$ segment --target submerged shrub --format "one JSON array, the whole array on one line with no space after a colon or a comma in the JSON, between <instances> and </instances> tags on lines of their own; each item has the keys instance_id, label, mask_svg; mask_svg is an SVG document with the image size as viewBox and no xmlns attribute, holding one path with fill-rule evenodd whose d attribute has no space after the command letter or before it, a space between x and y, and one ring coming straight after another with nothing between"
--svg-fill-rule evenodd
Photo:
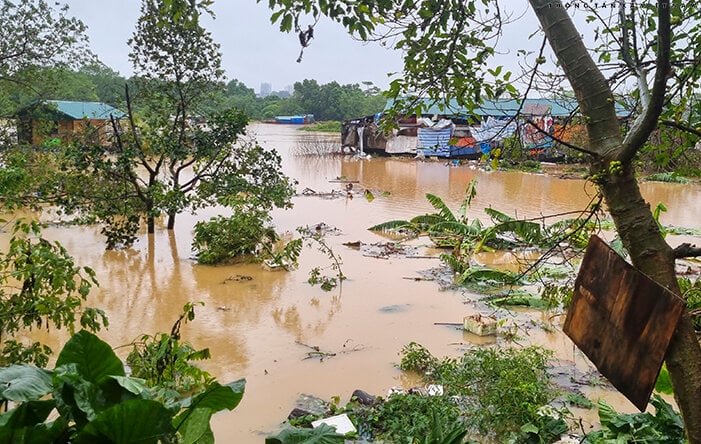
<instances>
[{"instance_id":1,"label":"submerged shrub","mask_svg":"<svg viewBox=\"0 0 701 444\"><path fill-rule=\"evenodd\" d=\"M362 436L368 433L376 440L387 442L403 443L422 442L424 438L438 434L452 433L454 429L462 429L464 435L466 431L461 418L461 409L447 396L424 396L413 394L395 394L371 411L365 412L365 415L354 415Z\"/></svg>"},{"instance_id":2,"label":"submerged shrub","mask_svg":"<svg viewBox=\"0 0 701 444\"><path fill-rule=\"evenodd\" d=\"M400 365L402 369L420 371L425 374L425 379L429 382L443 385L445 396L453 396L460 400L459 405L464 412L466 424L476 433L500 440L521 432L521 427L528 424L542 424L544 419L539 410L551 402L556 394L546 369L553 352L534 346L522 349L508 348L483 348L472 350L459 359L447 358L440 360L434 357L423 347L412 342L402 350L403 357ZM561 418L557 418L558 425L566 429L566 425Z\"/></svg>"},{"instance_id":3,"label":"submerged shrub","mask_svg":"<svg viewBox=\"0 0 701 444\"><path fill-rule=\"evenodd\" d=\"M217 216L205 222L198 222L195 227L193 246L197 253L198 262L205 264L215 264L239 259L246 256L255 255L262 251L263 244L275 241L277 237L273 228L266 225L270 219L269 213L262 210L254 211L237 210L229 217Z\"/></svg>"}]
</instances>

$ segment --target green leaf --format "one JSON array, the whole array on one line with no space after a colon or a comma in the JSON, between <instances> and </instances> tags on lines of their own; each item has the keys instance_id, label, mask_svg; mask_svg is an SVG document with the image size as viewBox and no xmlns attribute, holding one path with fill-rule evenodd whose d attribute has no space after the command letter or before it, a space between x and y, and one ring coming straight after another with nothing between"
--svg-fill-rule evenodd
<instances>
[{"instance_id":1,"label":"green leaf","mask_svg":"<svg viewBox=\"0 0 701 444\"><path fill-rule=\"evenodd\" d=\"M214 437L210 425L210 419L214 412L210 409L204 408L198 408L191 412L187 419L178 430L181 436L182 444L214 444Z\"/></svg>"},{"instance_id":2,"label":"green leaf","mask_svg":"<svg viewBox=\"0 0 701 444\"><path fill-rule=\"evenodd\" d=\"M9 367L0 368L0 399L16 402L21 402L37 400L52 391L52 373L49 371L30 366L22 365L14 365Z\"/></svg>"},{"instance_id":3,"label":"green leaf","mask_svg":"<svg viewBox=\"0 0 701 444\"><path fill-rule=\"evenodd\" d=\"M507 215L504 213L499 211L492 208L485 208L484 210L494 221L499 222L508 222L516 220L512 217Z\"/></svg>"},{"instance_id":4,"label":"green leaf","mask_svg":"<svg viewBox=\"0 0 701 444\"><path fill-rule=\"evenodd\" d=\"M0 442L18 444L54 444L58 442L66 442L59 439L63 436L64 438L68 429L68 424L64 420L60 419L52 423L42 423L32 426L16 428L14 427L0 427Z\"/></svg>"},{"instance_id":5,"label":"green leaf","mask_svg":"<svg viewBox=\"0 0 701 444\"><path fill-rule=\"evenodd\" d=\"M657 379L655 386L655 390L663 394L672 395L674 392L669 373L667 369L665 364L663 364Z\"/></svg>"},{"instance_id":6,"label":"green leaf","mask_svg":"<svg viewBox=\"0 0 701 444\"><path fill-rule=\"evenodd\" d=\"M368 228L369 231L392 231L404 228L412 229L414 226L411 222L403 220L394 220L386 222Z\"/></svg>"},{"instance_id":7,"label":"green leaf","mask_svg":"<svg viewBox=\"0 0 701 444\"><path fill-rule=\"evenodd\" d=\"M439 215L446 221L456 222L457 219L449 208L441 198L432 194L428 193L426 195L427 199L435 209L439 211Z\"/></svg>"},{"instance_id":8,"label":"green leaf","mask_svg":"<svg viewBox=\"0 0 701 444\"><path fill-rule=\"evenodd\" d=\"M190 404L190 408L207 408L217 412L225 409L232 410L239 404L243 396L245 388L245 379L242 379L223 385L216 382L211 383L204 392L193 398Z\"/></svg>"},{"instance_id":9,"label":"green leaf","mask_svg":"<svg viewBox=\"0 0 701 444\"><path fill-rule=\"evenodd\" d=\"M172 436L175 432L171 423L172 413L160 403L152 400L136 399L121 403L102 412L79 433L75 440L75 444L105 442L117 444L129 444L133 443L148 444L156 444L160 442L168 442L167 438Z\"/></svg>"},{"instance_id":10,"label":"green leaf","mask_svg":"<svg viewBox=\"0 0 701 444\"><path fill-rule=\"evenodd\" d=\"M532 423L524 424L521 428L521 432L526 434L528 433L532 433L537 435L539 431L538 427Z\"/></svg>"},{"instance_id":11,"label":"green leaf","mask_svg":"<svg viewBox=\"0 0 701 444\"><path fill-rule=\"evenodd\" d=\"M276 435L265 438L265 444L342 444L346 441L344 435L336 433L335 428L322 423L320 426L312 429L305 429L295 428L285 429Z\"/></svg>"},{"instance_id":12,"label":"green leaf","mask_svg":"<svg viewBox=\"0 0 701 444\"><path fill-rule=\"evenodd\" d=\"M212 414L225 409L232 410L239 404L243 396L245 385L245 379L241 379L225 385L214 382L208 386L204 392L191 399L184 400L182 404L188 407L172 420L175 429L187 437L186 443L191 443L200 442L199 439L209 439L211 432L209 421ZM211 442L206 440L202 442Z\"/></svg>"},{"instance_id":13,"label":"green leaf","mask_svg":"<svg viewBox=\"0 0 701 444\"><path fill-rule=\"evenodd\" d=\"M70 364L75 364L81 376L90 382L97 383L104 378L110 376L125 376L124 368L122 363L113 351L110 346L88 331L82 330L72 336L59 355L56 364L57 368L63 365Z\"/></svg>"},{"instance_id":14,"label":"green leaf","mask_svg":"<svg viewBox=\"0 0 701 444\"><path fill-rule=\"evenodd\" d=\"M55 406L55 400L45 400L41 401L31 401L25 402L15 408L0 416L0 428L18 429L43 423Z\"/></svg>"},{"instance_id":15,"label":"green leaf","mask_svg":"<svg viewBox=\"0 0 701 444\"><path fill-rule=\"evenodd\" d=\"M605 400L601 399L597 402L598 408L598 413L601 424L608 427L611 423L611 422L618 414Z\"/></svg>"},{"instance_id":16,"label":"green leaf","mask_svg":"<svg viewBox=\"0 0 701 444\"><path fill-rule=\"evenodd\" d=\"M660 395L654 394L649 402L656 408L655 416L659 422L664 424L667 431L672 433L683 439L684 435L684 425L680 413L676 412L671 405L664 400Z\"/></svg>"},{"instance_id":17,"label":"green leaf","mask_svg":"<svg viewBox=\"0 0 701 444\"><path fill-rule=\"evenodd\" d=\"M125 389L131 393L136 395L140 395L148 390L144 382L144 380L137 378L122 376L110 376L110 378L116 381L118 385Z\"/></svg>"}]
</instances>

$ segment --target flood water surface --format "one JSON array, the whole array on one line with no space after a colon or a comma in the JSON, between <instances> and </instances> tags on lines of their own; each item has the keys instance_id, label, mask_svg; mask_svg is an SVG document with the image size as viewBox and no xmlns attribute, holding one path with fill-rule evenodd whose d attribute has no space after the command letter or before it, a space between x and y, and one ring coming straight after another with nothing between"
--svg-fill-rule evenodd
<instances>
[{"instance_id":1,"label":"flood water surface","mask_svg":"<svg viewBox=\"0 0 701 444\"><path fill-rule=\"evenodd\" d=\"M478 310L469 291L443 291L435 282L414 280L421 272L440 265L435 252L423 247L428 241L415 242L421 253L415 258L364 256L361 251L342 244L360 241L365 244L388 241L366 228L388 220L405 219L433 210L425 197L427 192L442 197L451 208L458 210L470 180L477 180L477 193L468 215L489 221L483 209L489 206L514 216L531 218L586 209L595 191L584 181L515 172L485 172L468 165L452 167L441 161L418 161L408 158L375 158L363 160L339 156L318 157L292 156L300 139L307 137L292 126L260 124L251 128L261 145L279 150L284 159L284 171L299 182L298 189L325 195L333 192L341 197L298 195L291 210L274 212L274 222L279 232L293 232L297 227L321 224L334 228L327 236L328 242L341 257L347 281L329 293L307 283L309 269L331 265L326 255L312 248L303 249L299 269L291 272L268 272L259 265L201 266L192 259L191 244L194 222L226 211L215 209L178 217L174 234L159 226L155 236L142 235L134 248L124 251L106 251L98 229L90 227L51 227L44 232L46 237L60 241L80 264L94 268L101 286L90 296L90 304L105 309L110 319L110 329L99 335L115 346L128 343L145 333L168 332L187 301L205 302L196 312L196 319L183 327L182 335L196 347L209 347L213 358L202 365L223 383L246 377L246 392L239 407L212 419L217 443L257 443L276 430L294 406L299 394L311 394L327 400L338 395L344 403L355 389L384 395L390 386L405 386L416 383L395 368L402 347L412 341L423 344L437 356L456 355L479 341L460 330L435 323L460 323L463 317ZM699 185L643 184L643 192L653 206L663 201L669 210L662 215L662 223L701 228L697 203L701 197ZM534 328L524 339L556 350L559 357L586 366L585 360L566 337ZM338 178L353 181L352 198ZM46 340L57 345L66 338L52 334ZM375 200L364 199L363 190L371 190ZM116 350L123 357L130 350L126 347ZM524 313L538 321L541 313Z\"/></svg>"}]
</instances>

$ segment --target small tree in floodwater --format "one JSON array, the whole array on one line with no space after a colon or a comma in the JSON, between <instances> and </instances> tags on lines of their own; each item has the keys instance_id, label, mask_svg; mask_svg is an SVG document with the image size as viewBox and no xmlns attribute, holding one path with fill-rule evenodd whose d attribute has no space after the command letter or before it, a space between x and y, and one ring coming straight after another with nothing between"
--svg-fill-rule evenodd
<instances>
[{"instance_id":1,"label":"small tree in floodwater","mask_svg":"<svg viewBox=\"0 0 701 444\"><path fill-rule=\"evenodd\" d=\"M311 13L313 20L325 15L341 23L352 33L363 39L393 38L392 45L405 53L404 73L390 84L389 95L405 105L404 109L396 108L394 114L410 109L410 113L420 112L426 103L420 99L429 97L437 101L454 98L459 105L474 109L485 99L517 98L538 89L546 95L563 88L551 79L566 79L576 98L586 130L585 144L575 148L589 161L591 177L599 189L633 265L659 283L681 296L675 270L676 258L701 255L701 250L690 246L674 249L666 242L648 204L641 195L635 172L635 159L659 125L684 129L697 140L701 108L694 98L701 70L697 57L688 57L688 48L701 37L698 21L699 6L692 2L651 1L640 4L633 2L617 2L603 6L589 2L554 2L547 0L528 0L541 28L533 28L533 35L543 34L542 44L535 54L524 50L517 52L527 70L523 73L523 90L519 92L509 71L493 62L503 27L509 22L510 2L449 0L444 2L391 0L382 2L367 0L271 0L268 5L275 10L273 17L284 31L291 31L299 22L302 10ZM678 324L666 356L677 403L683 416L689 443L701 443L701 348L689 314L685 313ZM632 84L637 85L632 93L636 118L629 127L622 127L616 112L615 88ZM575 25L567 8L582 8L595 43L591 51L585 45L582 30L586 24ZM558 66L549 65L545 52L548 42Z\"/></svg>"},{"instance_id":2,"label":"small tree in floodwater","mask_svg":"<svg viewBox=\"0 0 701 444\"><path fill-rule=\"evenodd\" d=\"M76 326L95 331L108 324L107 317L102 310L83 306L92 287L98 285L93 269L76 266L64 247L57 242L50 242L40 236L41 228L38 223L18 220L14 225L7 252L0 254L0 312L0 366L24 363L34 364L41 367L45 366L52 351L49 347L38 342L28 343L22 340L31 329L65 329L73 332Z\"/></svg>"},{"instance_id":3,"label":"small tree in floodwater","mask_svg":"<svg viewBox=\"0 0 701 444\"><path fill-rule=\"evenodd\" d=\"M201 18L212 12L208 9L211 2L144 0L135 32L129 42L132 51L130 57L136 75L132 86L125 89L127 118L123 120L111 119L115 141L112 152L106 152L103 148L78 141L66 149L61 158L66 198L59 202L68 213L80 215L85 221L102 224L108 239L108 248L131 245L143 220L149 233L154 233L156 218L165 214L168 230L174 229L177 214L187 209L196 209L216 204L233 207L244 205L265 213L274 207L289 207L294 190L292 182L280 172L281 158L276 152L264 149L252 140L244 138L248 118L237 109L212 112L211 104L223 81L219 46L201 24Z\"/></svg>"}]
</instances>

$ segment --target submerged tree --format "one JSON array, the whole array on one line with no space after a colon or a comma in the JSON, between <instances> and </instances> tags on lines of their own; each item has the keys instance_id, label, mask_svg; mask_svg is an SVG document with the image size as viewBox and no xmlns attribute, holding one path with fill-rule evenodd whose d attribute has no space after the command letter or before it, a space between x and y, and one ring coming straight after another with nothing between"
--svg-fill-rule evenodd
<instances>
[{"instance_id":1,"label":"submerged tree","mask_svg":"<svg viewBox=\"0 0 701 444\"><path fill-rule=\"evenodd\" d=\"M592 178L598 185L624 245L637 268L674 292L680 294L675 272L675 258L701 254L696 248L672 248L664 239L647 202L643 199L635 176L634 159L660 123L693 131L701 114L689 99L701 74L697 54L689 54L688 46L696 47L701 36L698 5L687 2L605 2L605 7L592 2L572 2L571 8L584 8L590 22L599 24L591 35L600 45L592 54L585 45L580 25L575 25L564 2L529 0L531 7L540 23L544 39L525 76L525 95L531 91L546 63L545 44L549 43L557 62L576 97L587 130L586 145L577 148L589 158ZM406 54L403 78L392 81L390 94L419 112L423 102L411 100L427 96L437 100L450 96L464 106L475 107L481 100L520 95L511 81L512 73L491 65L492 57L499 48L495 46L508 16L497 1L433 0L400 1L342 0L270 0L270 6L275 10L272 20L280 22L281 30L288 31L306 12L315 18L325 15L341 23L352 33L363 39L389 38ZM666 357L675 390L675 397L683 415L689 442L701 443L701 349L689 315L685 313L679 323ZM637 85L632 95L636 100L637 118L625 133L616 115L614 88L627 85L626 79L633 79ZM558 78L556 73L543 79Z\"/></svg>"},{"instance_id":2,"label":"submerged tree","mask_svg":"<svg viewBox=\"0 0 701 444\"><path fill-rule=\"evenodd\" d=\"M174 229L176 216L187 208L194 209L216 204L237 208L252 208L268 212L274 206L287 207L294 190L291 181L280 172L281 158L276 152L264 149L251 140L244 139L247 116L234 108L213 112L209 106L223 79L219 46L202 26L202 18L210 13L210 1L186 1L144 0L136 30L129 42L132 49L130 56L136 75L134 88L126 88L127 122L112 119L116 141L113 152L106 152L103 147L78 142L65 152L63 167L73 175L69 182L76 188L67 192L63 205L69 213L80 214L86 221L102 223L110 248L129 244L135 240L134 234L144 219L149 233L154 233L156 217L166 215L168 229ZM81 183L85 189L82 194L74 192Z\"/></svg>"}]
</instances>

